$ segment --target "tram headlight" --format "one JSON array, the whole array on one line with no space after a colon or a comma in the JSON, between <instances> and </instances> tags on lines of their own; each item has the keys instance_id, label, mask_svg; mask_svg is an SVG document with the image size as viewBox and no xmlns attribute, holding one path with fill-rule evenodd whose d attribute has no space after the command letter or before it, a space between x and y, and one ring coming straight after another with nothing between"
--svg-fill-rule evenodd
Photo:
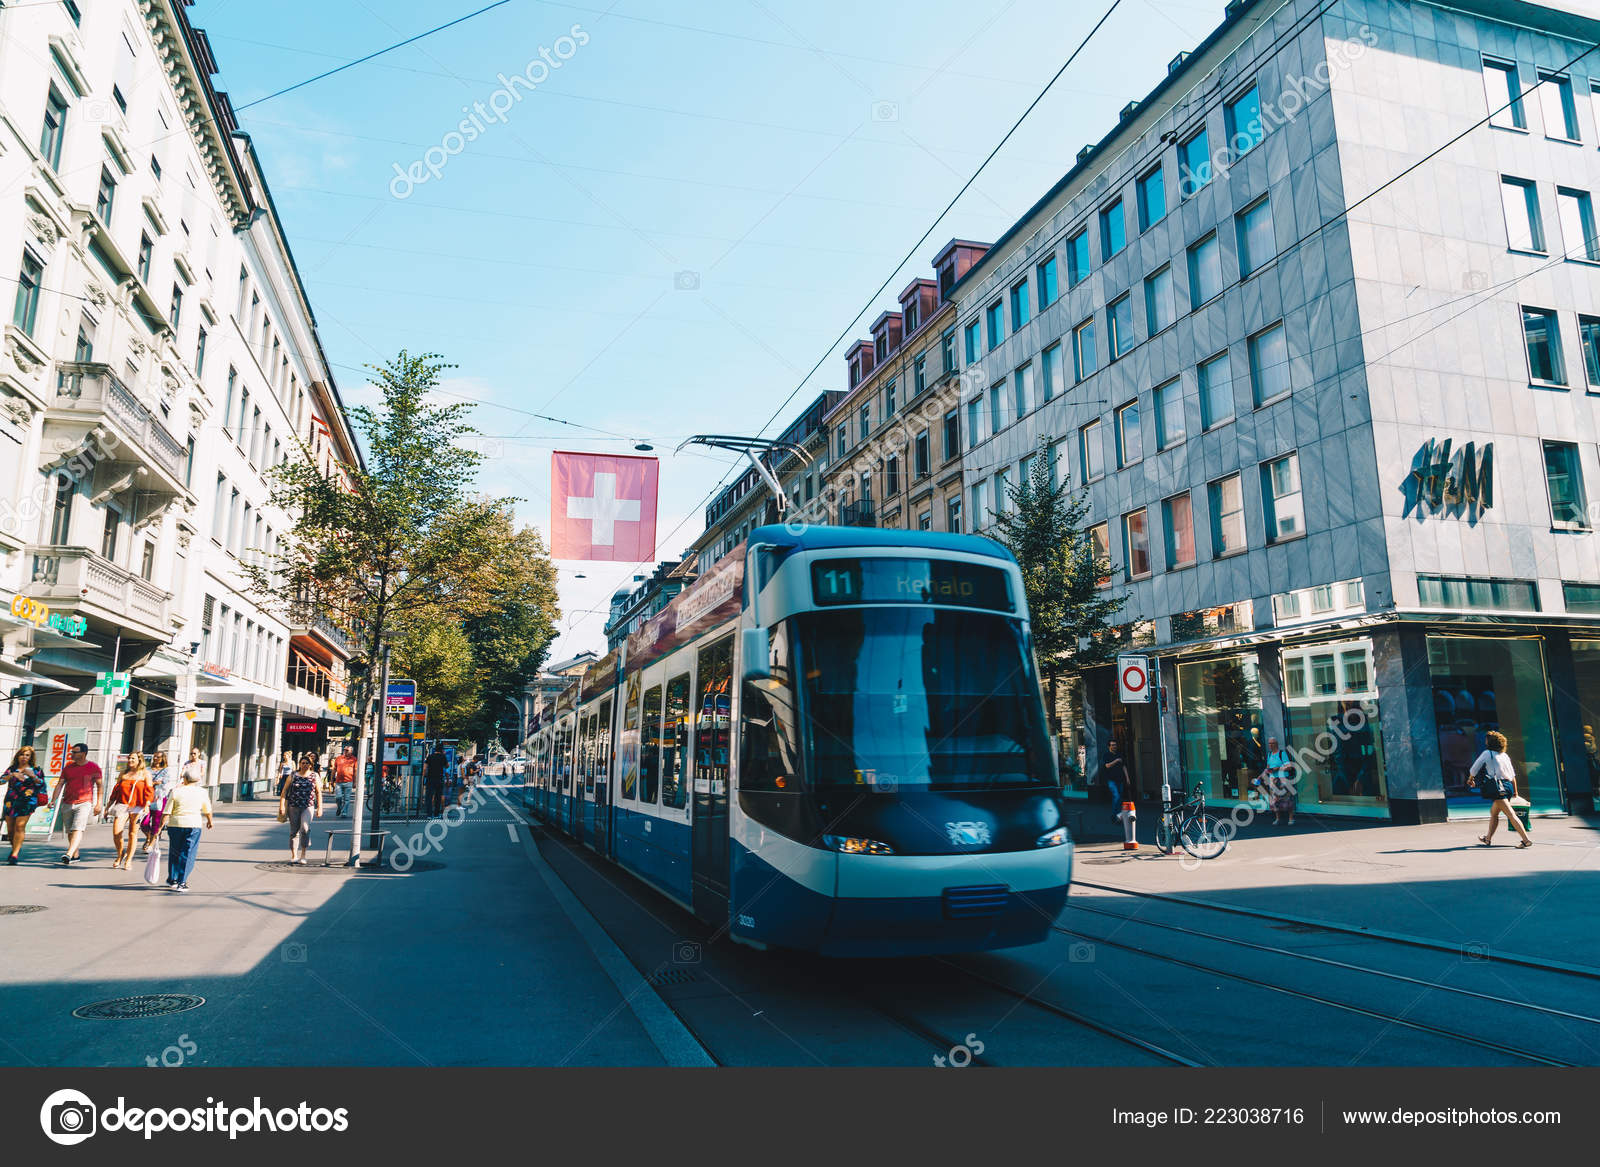
<instances>
[{"instance_id":1,"label":"tram headlight","mask_svg":"<svg viewBox=\"0 0 1600 1167\"><path fill-rule=\"evenodd\" d=\"M887 855L894 854L893 848L883 842L864 838L829 835L823 835L823 842L826 847L842 853L853 854Z\"/></svg>"},{"instance_id":2,"label":"tram headlight","mask_svg":"<svg viewBox=\"0 0 1600 1167\"><path fill-rule=\"evenodd\" d=\"M1040 836L1036 841L1036 848L1046 848L1060 846L1069 842L1068 830L1064 827L1059 827Z\"/></svg>"}]
</instances>

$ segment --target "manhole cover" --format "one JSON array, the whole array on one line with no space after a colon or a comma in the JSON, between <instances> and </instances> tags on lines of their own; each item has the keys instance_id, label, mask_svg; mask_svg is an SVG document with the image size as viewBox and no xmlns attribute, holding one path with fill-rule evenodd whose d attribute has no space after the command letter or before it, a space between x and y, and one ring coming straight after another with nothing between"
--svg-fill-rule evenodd
<instances>
[{"instance_id":1,"label":"manhole cover","mask_svg":"<svg viewBox=\"0 0 1600 1167\"><path fill-rule=\"evenodd\" d=\"M197 1008L206 1003L203 997L185 994L151 994L114 999L83 1006L73 1010L73 1016L84 1019L97 1019L116 1020L149 1018L173 1014Z\"/></svg>"},{"instance_id":2,"label":"manhole cover","mask_svg":"<svg viewBox=\"0 0 1600 1167\"><path fill-rule=\"evenodd\" d=\"M44 905L7 904L9 905L0 905L0 916L7 915L21 915L34 913L46 910Z\"/></svg>"},{"instance_id":3,"label":"manhole cover","mask_svg":"<svg viewBox=\"0 0 1600 1167\"><path fill-rule=\"evenodd\" d=\"M684 968L673 967L657 970L649 975L649 982L653 985L680 985L700 981L699 975L691 970Z\"/></svg>"}]
</instances>

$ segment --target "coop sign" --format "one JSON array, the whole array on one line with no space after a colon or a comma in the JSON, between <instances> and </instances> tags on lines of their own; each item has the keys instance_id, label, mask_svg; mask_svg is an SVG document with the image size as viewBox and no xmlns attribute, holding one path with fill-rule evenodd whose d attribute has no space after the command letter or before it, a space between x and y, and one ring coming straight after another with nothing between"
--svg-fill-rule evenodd
<instances>
[{"instance_id":1,"label":"coop sign","mask_svg":"<svg viewBox=\"0 0 1600 1167\"><path fill-rule=\"evenodd\" d=\"M11 602L11 611L14 616L32 623L37 627L48 627L55 631L71 637L82 637L87 630L87 623L84 617L53 612L46 604L21 594L15 594Z\"/></svg>"},{"instance_id":2,"label":"coop sign","mask_svg":"<svg viewBox=\"0 0 1600 1167\"><path fill-rule=\"evenodd\" d=\"M1471 440L1456 447L1451 439L1429 439L1418 452L1410 476L1416 483L1419 502L1425 502L1434 510L1456 507L1475 507L1482 511L1493 506L1493 442L1486 442L1479 446Z\"/></svg>"}]
</instances>

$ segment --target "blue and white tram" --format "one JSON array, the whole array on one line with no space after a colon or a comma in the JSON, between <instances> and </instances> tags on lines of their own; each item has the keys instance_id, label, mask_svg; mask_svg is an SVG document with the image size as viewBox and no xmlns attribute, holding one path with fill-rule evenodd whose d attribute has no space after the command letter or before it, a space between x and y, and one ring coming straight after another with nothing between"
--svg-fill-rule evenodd
<instances>
[{"instance_id":1,"label":"blue and white tram","mask_svg":"<svg viewBox=\"0 0 1600 1167\"><path fill-rule=\"evenodd\" d=\"M813 527L800 534L768 525L704 575L633 636L610 667L590 668L574 711L545 729L555 792L544 817L746 944L816 951L827 955L886 956L999 948L1042 941L1066 900L1073 855L1035 667L1020 574L1008 551L986 538L935 533ZM564 750L574 776L564 803L560 781Z\"/></svg>"}]
</instances>

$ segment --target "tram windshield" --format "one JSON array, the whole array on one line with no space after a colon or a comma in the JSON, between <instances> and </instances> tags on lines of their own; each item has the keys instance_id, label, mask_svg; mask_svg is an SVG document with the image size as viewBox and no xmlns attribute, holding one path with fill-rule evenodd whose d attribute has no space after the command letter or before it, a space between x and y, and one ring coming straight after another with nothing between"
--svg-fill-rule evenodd
<instances>
[{"instance_id":1,"label":"tram windshield","mask_svg":"<svg viewBox=\"0 0 1600 1167\"><path fill-rule=\"evenodd\" d=\"M1057 784L1037 683L1021 625L1015 619L992 613L941 608L881 607L814 612L795 617L799 675L808 744L807 778L817 788L856 786L884 790L1008 788Z\"/></svg>"}]
</instances>

